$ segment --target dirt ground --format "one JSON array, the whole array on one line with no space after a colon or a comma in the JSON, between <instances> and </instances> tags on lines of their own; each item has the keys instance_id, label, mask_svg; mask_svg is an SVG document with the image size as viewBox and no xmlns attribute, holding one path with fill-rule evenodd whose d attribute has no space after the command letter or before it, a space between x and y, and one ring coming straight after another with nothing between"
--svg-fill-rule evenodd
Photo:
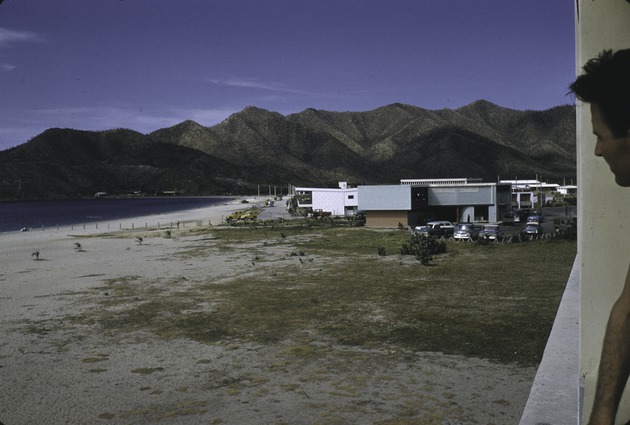
<instances>
[{"instance_id":1,"label":"dirt ground","mask_svg":"<svg viewBox=\"0 0 630 425\"><path fill-rule=\"evenodd\" d=\"M140 327L119 332L98 322L106 318L95 314L93 322L72 320L73 316L88 317L109 294L103 282L131 277L154 278L157 294L172 289L158 286L177 284L189 288L209 274L224 281L238 275L250 262L236 251L216 252L204 258L182 258L176 254L202 240L194 236L139 243L131 237L93 237L85 239L56 232L0 238L4 248L0 257L0 327L3 337L0 343L0 421L6 425L35 424L306 424L419 424L460 425L469 424L498 425L518 423L537 369L437 353L408 351L386 346L369 349L339 345L306 331L274 344L243 343L237 340L208 344L177 336L158 335ZM71 248L78 240L82 244L81 253ZM115 304L110 309L125 309L125 305ZM261 266L256 273L269 273ZM37 261L31 253L40 251Z\"/></svg>"}]
</instances>

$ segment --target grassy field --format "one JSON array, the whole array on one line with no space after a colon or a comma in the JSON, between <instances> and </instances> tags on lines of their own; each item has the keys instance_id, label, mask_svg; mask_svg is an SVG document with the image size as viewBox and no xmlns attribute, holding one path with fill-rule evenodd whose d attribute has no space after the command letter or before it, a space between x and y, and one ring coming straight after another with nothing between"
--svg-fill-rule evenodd
<instances>
[{"instance_id":1,"label":"grassy field","mask_svg":"<svg viewBox=\"0 0 630 425\"><path fill-rule=\"evenodd\" d=\"M182 249L179 255L183 258L202 258L209 255L236 255L247 260L248 266L241 275L225 280L209 279L185 290L167 293L138 284L140 277L112 280L106 286L111 295L100 312L94 310L76 320L83 323L95 321L115 330L146 328L165 338L183 336L207 343L238 341L273 343L288 339L295 341L294 347L304 347L303 356L318 356L313 341L364 347L387 347L480 357L504 363L535 365L539 362L575 257L576 242L566 240L546 240L504 244L479 245L475 243L447 242L446 253L436 256L430 266L423 266L414 257L400 255L400 248L409 238L409 232L396 230L377 230L354 227L299 225L284 224L261 227L223 227L190 231L198 240ZM147 302L133 303L140 292ZM124 309L112 309L114 305L129 306Z\"/></svg>"}]
</instances>

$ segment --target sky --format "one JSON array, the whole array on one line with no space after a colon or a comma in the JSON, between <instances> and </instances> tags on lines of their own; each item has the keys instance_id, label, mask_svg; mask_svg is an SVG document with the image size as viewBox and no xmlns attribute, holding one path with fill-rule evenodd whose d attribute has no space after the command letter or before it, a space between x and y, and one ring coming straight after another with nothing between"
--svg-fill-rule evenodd
<instances>
[{"instance_id":1,"label":"sky","mask_svg":"<svg viewBox=\"0 0 630 425\"><path fill-rule=\"evenodd\" d=\"M481 99L515 110L542 110L575 102L566 92L575 75L574 0L65 0L0 0L0 150L22 144L51 127L97 130L128 128L145 134L190 119L210 127L250 105L287 115L311 108L333 111L366 111L397 102L427 109L457 108Z\"/></svg>"}]
</instances>

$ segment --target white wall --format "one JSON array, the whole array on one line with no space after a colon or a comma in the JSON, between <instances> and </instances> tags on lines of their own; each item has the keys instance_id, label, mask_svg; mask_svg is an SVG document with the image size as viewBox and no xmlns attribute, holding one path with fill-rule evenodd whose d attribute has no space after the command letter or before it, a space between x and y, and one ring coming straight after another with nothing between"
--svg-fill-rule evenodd
<instances>
[{"instance_id":1,"label":"white wall","mask_svg":"<svg viewBox=\"0 0 630 425\"><path fill-rule=\"evenodd\" d=\"M603 159L595 157L593 153L595 140L592 134L589 106L578 102L577 107L578 206L578 248L580 255L581 292L580 299L580 379L583 386L582 421L587 419L591 408L603 335L611 306L620 293L630 258L630 221L627 216L630 211L630 189L619 188ZM630 48L630 4L622 0L578 0L579 14L576 26L576 62L579 74L584 63L604 49ZM619 417L630 420L630 400L626 393Z\"/></svg>"},{"instance_id":2,"label":"white wall","mask_svg":"<svg viewBox=\"0 0 630 425\"><path fill-rule=\"evenodd\" d=\"M341 216L345 215L345 207L354 207L358 206L358 199L357 188L349 189L321 190L313 189L312 194L312 201L313 209L320 209L323 211L330 212L334 215ZM348 199L350 195L353 199Z\"/></svg>"}]
</instances>

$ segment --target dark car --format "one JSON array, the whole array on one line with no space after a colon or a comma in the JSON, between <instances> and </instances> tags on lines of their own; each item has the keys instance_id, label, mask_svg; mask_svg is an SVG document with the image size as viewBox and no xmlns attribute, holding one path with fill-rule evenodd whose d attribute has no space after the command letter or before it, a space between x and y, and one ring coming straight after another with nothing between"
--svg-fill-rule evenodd
<instances>
[{"instance_id":1,"label":"dark car","mask_svg":"<svg viewBox=\"0 0 630 425\"><path fill-rule=\"evenodd\" d=\"M527 222L534 222L543 223L544 219L545 218L541 215L543 214L533 214L527 217Z\"/></svg>"},{"instance_id":2,"label":"dark car","mask_svg":"<svg viewBox=\"0 0 630 425\"><path fill-rule=\"evenodd\" d=\"M557 233L570 231L574 231L577 226L577 218L558 218L553 221L554 225L554 229Z\"/></svg>"},{"instance_id":3,"label":"dark car","mask_svg":"<svg viewBox=\"0 0 630 425\"><path fill-rule=\"evenodd\" d=\"M479 232L478 237L484 239L498 241L502 240L504 232L502 226L497 224L488 224L483 226L482 230Z\"/></svg>"},{"instance_id":4,"label":"dark car","mask_svg":"<svg viewBox=\"0 0 630 425\"><path fill-rule=\"evenodd\" d=\"M468 240L477 239L479 232L480 228L472 223L461 223L456 225L454 229L453 238L457 240Z\"/></svg>"},{"instance_id":5,"label":"dark car","mask_svg":"<svg viewBox=\"0 0 630 425\"><path fill-rule=\"evenodd\" d=\"M530 211L529 209L514 209L512 213L514 223L520 223L524 221L525 221L526 217L529 215Z\"/></svg>"},{"instance_id":6,"label":"dark car","mask_svg":"<svg viewBox=\"0 0 630 425\"><path fill-rule=\"evenodd\" d=\"M523 232L528 235L533 236L542 235L543 233L543 229L542 225L538 222L527 222L523 229Z\"/></svg>"}]
</instances>

